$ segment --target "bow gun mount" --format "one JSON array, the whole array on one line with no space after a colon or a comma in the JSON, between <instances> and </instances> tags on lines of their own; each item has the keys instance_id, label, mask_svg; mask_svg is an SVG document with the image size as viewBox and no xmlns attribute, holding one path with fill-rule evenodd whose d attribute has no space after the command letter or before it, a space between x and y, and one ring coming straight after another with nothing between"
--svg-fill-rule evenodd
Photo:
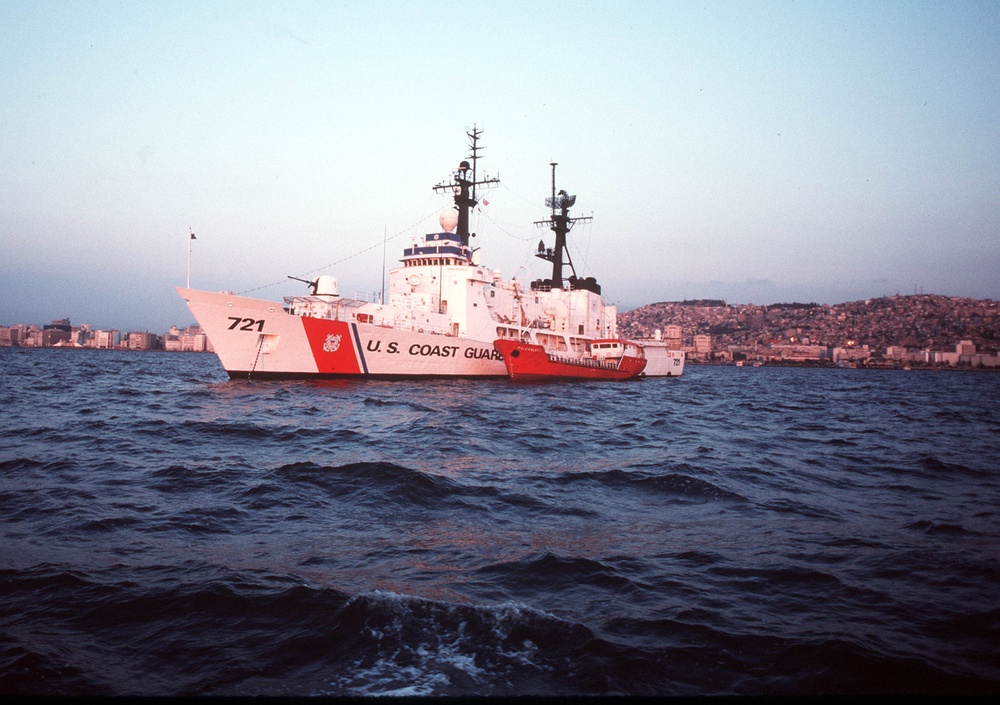
<instances>
[{"instance_id":1,"label":"bow gun mount","mask_svg":"<svg viewBox=\"0 0 1000 705\"><path fill-rule=\"evenodd\" d=\"M312 295L316 295L319 280L318 279L309 280L300 278L295 276L287 275L287 278L307 284L311 289Z\"/></svg>"},{"instance_id":2,"label":"bow gun mount","mask_svg":"<svg viewBox=\"0 0 1000 705\"><path fill-rule=\"evenodd\" d=\"M581 278L577 277L567 245L567 235L576 223L591 221L590 217L570 218L569 209L575 204L576 195L569 195L564 189L556 192L555 169L558 163L551 163L552 171L552 196L546 199L546 204L552 210L549 219L535 222L540 227L548 226L555 234L555 246L546 249L544 241L540 241L536 256L553 264L551 278L534 280L531 284L532 290L571 289L584 289L600 295L602 289L594 277ZM570 276L564 278L564 269L567 265L572 270Z\"/></svg>"}]
</instances>

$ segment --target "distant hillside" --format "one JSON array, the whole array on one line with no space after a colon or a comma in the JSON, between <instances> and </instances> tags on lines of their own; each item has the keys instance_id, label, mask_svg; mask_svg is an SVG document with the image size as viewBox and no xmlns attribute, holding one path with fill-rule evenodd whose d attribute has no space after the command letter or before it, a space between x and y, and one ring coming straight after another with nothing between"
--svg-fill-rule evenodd
<instances>
[{"instance_id":1,"label":"distant hillside","mask_svg":"<svg viewBox=\"0 0 1000 705\"><path fill-rule=\"evenodd\" d=\"M686 342L700 334L712 334L716 349L731 345L762 345L772 341L792 341L841 346L849 342L881 348L898 345L910 348L953 349L958 340L972 340L981 351L996 352L1000 346L1000 302L934 295L912 295L888 297L830 305L791 303L764 306L748 305L727 305L724 301L712 300L655 303L619 314L619 332L625 337L645 337L669 325L680 325Z\"/></svg>"}]
</instances>

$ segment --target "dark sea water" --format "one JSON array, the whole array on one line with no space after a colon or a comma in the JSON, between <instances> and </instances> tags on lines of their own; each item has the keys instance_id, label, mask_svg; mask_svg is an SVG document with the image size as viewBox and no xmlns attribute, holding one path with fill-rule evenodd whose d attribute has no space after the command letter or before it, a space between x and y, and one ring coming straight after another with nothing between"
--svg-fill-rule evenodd
<instances>
[{"instance_id":1,"label":"dark sea water","mask_svg":"<svg viewBox=\"0 0 1000 705\"><path fill-rule=\"evenodd\" d=\"M474 381L290 383L228 381L214 355L3 349L0 357L0 694L109 695L516 695L997 694L1000 683L1000 373L688 367L683 378L615 383L531 385Z\"/></svg>"}]
</instances>

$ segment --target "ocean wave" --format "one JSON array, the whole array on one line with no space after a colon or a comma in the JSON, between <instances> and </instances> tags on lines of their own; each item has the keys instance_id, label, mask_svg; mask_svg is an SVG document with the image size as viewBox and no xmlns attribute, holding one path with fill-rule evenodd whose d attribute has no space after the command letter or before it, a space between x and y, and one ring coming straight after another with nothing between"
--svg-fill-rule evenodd
<instances>
[{"instance_id":1,"label":"ocean wave","mask_svg":"<svg viewBox=\"0 0 1000 705\"><path fill-rule=\"evenodd\" d=\"M21 477L24 471L38 471L42 473L55 472L71 469L75 466L71 461L62 459L52 459L40 460L35 458L23 457L17 457L4 460L0 460L0 473L9 473L15 477Z\"/></svg>"},{"instance_id":2,"label":"ocean wave","mask_svg":"<svg viewBox=\"0 0 1000 705\"><path fill-rule=\"evenodd\" d=\"M286 481L307 483L321 488L333 494L349 493L366 495L375 500L391 500L421 506L432 506L438 501L447 499L455 494L455 483L447 477L433 475L392 463L378 462L362 462L336 466L324 466L311 462L301 462L281 466L270 472L270 476Z\"/></svg>"},{"instance_id":3,"label":"ocean wave","mask_svg":"<svg viewBox=\"0 0 1000 705\"><path fill-rule=\"evenodd\" d=\"M905 529L914 530L927 534L949 536L973 536L978 535L977 532L971 531L958 524L946 523L941 523L925 520L920 520L904 527Z\"/></svg>"},{"instance_id":4,"label":"ocean wave","mask_svg":"<svg viewBox=\"0 0 1000 705\"><path fill-rule=\"evenodd\" d=\"M647 469L632 471L611 469L603 471L588 471L568 473L559 476L554 480L561 484L572 484L584 482L595 483L608 487L619 489L632 489L669 497L678 500L721 500L742 502L747 499L738 493L727 490L707 480L682 473L672 472L662 473Z\"/></svg>"},{"instance_id":5,"label":"ocean wave","mask_svg":"<svg viewBox=\"0 0 1000 705\"><path fill-rule=\"evenodd\" d=\"M541 554L514 561L506 561L489 565L477 570L477 574L493 576L507 586L513 587L520 591L548 590L555 586L591 586L606 590L612 590L623 596L639 589L630 579L622 575L615 569L591 558L577 557L566 557L546 552Z\"/></svg>"},{"instance_id":6,"label":"ocean wave","mask_svg":"<svg viewBox=\"0 0 1000 705\"><path fill-rule=\"evenodd\" d=\"M333 679L334 693L354 695L453 695L473 693L492 696L506 695L605 694L617 692L616 677L631 663L634 668L636 650L601 639L588 628L523 604L461 605L378 591L354 597L340 614L337 624L352 636L355 655L349 673Z\"/></svg>"}]
</instances>

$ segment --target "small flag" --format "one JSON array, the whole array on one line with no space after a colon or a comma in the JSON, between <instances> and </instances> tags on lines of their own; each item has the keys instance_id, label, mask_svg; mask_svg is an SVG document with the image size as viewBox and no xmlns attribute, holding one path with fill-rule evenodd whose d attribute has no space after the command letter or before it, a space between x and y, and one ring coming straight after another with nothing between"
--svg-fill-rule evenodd
<instances>
[{"instance_id":1,"label":"small flag","mask_svg":"<svg viewBox=\"0 0 1000 705\"><path fill-rule=\"evenodd\" d=\"M193 240L197 239L194 233L192 231L190 234L190 239Z\"/></svg>"},{"instance_id":2,"label":"small flag","mask_svg":"<svg viewBox=\"0 0 1000 705\"><path fill-rule=\"evenodd\" d=\"M488 206L489 205L489 201L485 199L483 199L483 204L484 206Z\"/></svg>"}]
</instances>

